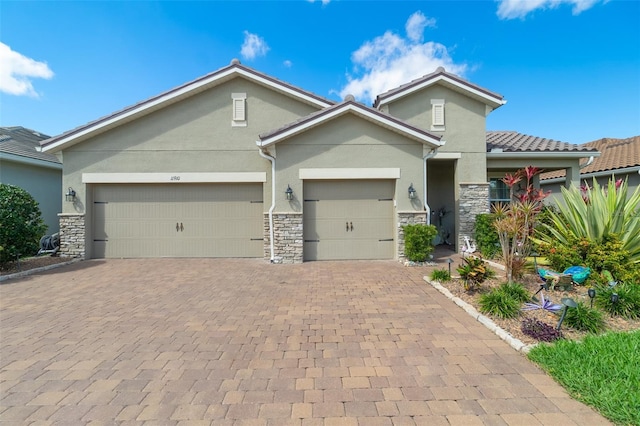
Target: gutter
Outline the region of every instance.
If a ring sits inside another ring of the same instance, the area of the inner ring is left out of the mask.
[[[271,205],[268,212],[269,224],[270,246],[270,263],[274,263],[275,259],[274,252],[274,240],[273,217],[273,212],[275,208],[275,189],[276,191],[275,182],[275,157],[269,155],[265,153],[261,147],[259,149],[259,155],[264,158],[270,161],[272,169],[271,173],[272,187],[272,198]],[[257,142],[258,146],[261,143]]]
[[[537,152],[533,151],[525,152],[506,152],[490,151],[485,155],[489,159],[507,159],[534,158],[542,157],[563,158],[584,158],[588,155],[591,157],[600,157],[601,153],[592,151],[584,152]]]

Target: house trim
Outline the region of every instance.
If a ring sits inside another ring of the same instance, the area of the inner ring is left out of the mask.
[[[299,169],[299,178],[304,180],[305,179],[399,179],[401,174],[400,168],[305,168]]]
[[[62,170],[63,167],[61,163],[56,163],[44,160],[36,159],[8,153],[0,152],[0,159],[13,162],[30,165],[42,167],[49,168],[57,170]]]
[[[544,152],[526,151],[516,152],[494,151],[490,151],[486,153],[487,159],[518,159],[525,158],[529,159],[550,157],[551,158],[584,158],[592,156],[595,157],[600,157],[600,152],[594,151],[580,151],[562,152],[554,151]]]
[[[460,152],[438,152],[432,157],[431,158],[440,160],[455,159],[461,159],[462,157],[462,153]]]
[[[172,172],[170,173],[82,173],[82,182],[86,184],[107,183],[170,183],[174,184],[185,183],[221,183],[266,182],[266,172],[240,172],[218,173],[191,173]]]
[[[601,177],[605,176],[629,174],[634,173],[640,173],[640,166],[634,166],[625,168],[608,170],[581,174],[579,179],[584,179],[596,177]],[[541,184],[561,183],[566,181],[566,175],[561,177],[553,178],[541,180]]]

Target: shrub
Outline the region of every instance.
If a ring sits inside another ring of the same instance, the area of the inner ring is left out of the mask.
[[[42,218],[38,204],[28,192],[16,186],[4,184],[0,184],[0,248],[0,264],[15,260],[17,255],[34,255],[38,252],[40,238],[45,234],[47,228]]]
[[[521,303],[529,301],[531,297],[528,292],[522,284],[513,282],[511,283],[507,282],[502,284],[499,288],[511,297]]]
[[[606,188],[600,186],[594,177],[592,189],[588,187],[578,188],[573,185],[570,189],[562,188],[562,197],[564,202],[558,204],[559,213],[549,212],[550,223],[541,223],[537,230],[535,242],[539,244],[545,244],[549,247],[555,247],[559,246],[572,247],[573,242],[584,240],[595,243],[606,244],[606,238],[615,236],[622,243],[622,247],[629,255],[629,263],[640,263],[640,215],[636,214],[640,206],[640,187],[637,188],[631,196],[627,197],[628,187],[625,181],[611,179]]]
[[[456,269],[465,283],[464,286],[465,290],[469,291],[474,289],[487,279],[495,276],[495,272],[487,266],[481,258],[471,257],[463,258],[463,263]]]
[[[436,227],[432,225],[416,224],[411,224],[402,226],[404,232],[405,246],[405,255],[410,261],[419,262],[427,260],[428,256],[434,251],[433,239],[437,235],[438,231]]]
[[[521,331],[525,334],[537,340],[547,342],[553,342],[563,337],[561,331],[557,330],[553,327],[539,320],[532,318],[523,319],[521,326]]]
[[[596,293],[595,302],[596,306],[613,316],[620,316],[624,318],[635,319],[640,318],[640,285],[628,283],[620,283],[614,287],[602,286],[596,288]],[[614,303],[611,299],[613,294],[617,294],[619,300]]]
[[[437,269],[432,271],[431,275],[431,279],[435,281],[444,282],[450,281],[451,277],[448,271],[443,269]]]
[[[480,214],[476,216],[474,232],[474,240],[476,241],[477,247],[484,258],[494,258],[499,251],[500,247],[500,243],[497,231],[494,227],[493,224],[497,216],[493,214]]]
[[[504,319],[514,318],[519,315],[520,309],[520,302],[514,298],[509,294],[500,288],[496,288],[482,295],[478,298],[479,310],[483,313],[487,314]]]
[[[605,329],[605,324],[602,313],[600,311],[590,308],[580,301],[575,308],[568,308],[564,321],[564,324],[579,331],[587,331],[593,333],[599,333]]]

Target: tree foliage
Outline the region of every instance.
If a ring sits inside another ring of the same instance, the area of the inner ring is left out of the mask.
[[[38,252],[39,241],[46,231],[47,227],[42,218],[38,204],[28,192],[16,186],[4,184],[0,184],[0,264],[13,260],[18,256],[34,255]]]
[[[437,235],[438,231],[436,227],[432,225],[416,224],[412,224],[403,226],[405,242],[405,255],[410,261],[419,262],[427,260],[428,256],[434,251],[433,239]]]

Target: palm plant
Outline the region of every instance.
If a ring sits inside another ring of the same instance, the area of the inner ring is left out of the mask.
[[[640,263],[640,187],[637,188],[631,196],[627,198],[628,188],[627,181],[611,179],[606,187],[601,187],[594,177],[592,187],[585,187],[581,189],[574,186],[568,189],[562,187],[562,196],[564,203],[559,203],[558,208],[559,213],[549,211],[550,223],[540,223],[541,231],[537,233],[533,241],[539,244],[550,246],[563,245],[571,245],[573,241],[583,238],[597,243],[601,243],[611,236],[617,237],[623,244],[622,248],[629,253],[631,263]]]

